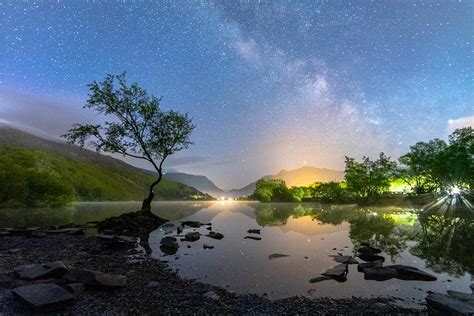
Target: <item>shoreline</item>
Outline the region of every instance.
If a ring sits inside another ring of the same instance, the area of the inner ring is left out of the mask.
[[[49,234],[45,235],[16,235],[0,237],[0,314],[32,313],[32,310],[12,294],[11,289],[21,285],[43,283],[55,283],[65,287],[69,281],[59,278],[31,281],[21,280],[15,276],[14,269],[20,265],[61,261],[69,268],[88,269],[127,277],[126,287],[110,290],[96,289],[87,287],[73,302],[60,309],[60,313],[69,314],[98,313],[125,314],[270,314],[274,315],[291,314],[425,314],[428,310],[404,308],[394,303],[394,298],[360,298],[354,297],[345,299],[296,297],[274,300],[253,294],[238,294],[228,290],[196,281],[182,278],[161,262],[148,256],[142,258],[133,245],[129,244],[117,249],[95,236],[60,234]],[[141,258],[137,260],[128,260],[131,258]]]

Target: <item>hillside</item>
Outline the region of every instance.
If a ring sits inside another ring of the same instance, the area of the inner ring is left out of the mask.
[[[344,180],[344,172],[330,169],[310,167],[309,166],[289,171],[285,170],[282,170],[276,175],[272,178],[285,181],[285,182],[288,187],[295,186],[303,186],[308,185],[315,182],[325,182],[336,181],[336,182]]]
[[[227,196],[226,192],[218,187],[210,180],[205,176],[199,175],[195,175],[183,173],[167,173],[164,177],[166,179],[185,184],[198,190],[204,193],[210,194],[212,196],[216,198],[223,196]]]
[[[128,168],[108,167],[76,160],[43,150],[0,145],[0,205],[6,207],[31,206],[44,206],[61,205],[74,201],[113,201],[142,200],[146,195],[149,184],[154,180],[154,176],[141,172],[132,171]],[[155,190],[157,195],[155,200],[179,200],[204,198],[203,194],[197,190],[180,183],[174,182],[164,179]]]

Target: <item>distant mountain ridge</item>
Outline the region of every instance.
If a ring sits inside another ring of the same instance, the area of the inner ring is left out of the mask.
[[[338,182],[344,180],[344,172],[330,169],[306,166],[300,168],[288,171],[286,170],[281,170],[278,174],[274,176],[274,179],[279,179],[284,181],[288,187],[295,186],[303,186],[308,185],[315,182],[329,182],[334,181]]]
[[[210,194],[212,196],[216,198],[220,198],[222,196],[228,196],[226,192],[218,187],[209,179],[205,176],[201,175],[197,175],[175,172],[177,173],[166,173],[163,178],[173,181],[185,184],[198,190],[204,193]]]

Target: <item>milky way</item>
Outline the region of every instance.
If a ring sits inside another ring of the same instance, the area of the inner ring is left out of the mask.
[[[0,121],[36,128],[53,136],[61,135],[72,122],[100,121],[99,117],[81,108],[87,98],[86,83],[103,78],[105,74],[126,71],[130,81],[135,81],[157,96],[163,96],[162,107],[188,112],[198,126],[192,138],[195,144],[191,149],[170,159],[167,169],[206,175],[225,188],[243,186],[261,176],[306,165],[342,169],[344,155],[359,157],[385,151],[395,159],[417,141],[446,137],[454,128],[474,124],[474,105],[472,43],[474,32],[474,2],[470,1],[257,1],[77,1],[2,1],[0,28]]]

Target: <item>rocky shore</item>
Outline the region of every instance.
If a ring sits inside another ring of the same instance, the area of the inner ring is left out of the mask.
[[[427,310],[406,309],[396,305],[393,300],[385,298],[366,299],[362,298],[340,299],[295,297],[273,301],[261,296],[235,293],[192,280],[181,278],[164,264],[147,256],[134,237],[122,237],[111,235],[85,235],[82,228],[64,228],[46,231],[34,229],[21,234],[5,233],[0,237],[0,314],[10,314],[58,311],[64,314],[199,314],[360,314],[426,314]]]

